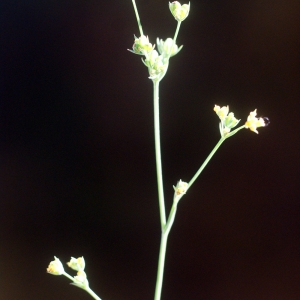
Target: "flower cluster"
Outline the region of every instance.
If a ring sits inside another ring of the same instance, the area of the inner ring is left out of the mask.
[[[152,50],[147,56],[146,54],[146,59],[142,61],[148,68],[150,77],[148,78],[153,79],[154,79],[158,77],[159,75],[164,73],[166,70],[168,65],[167,62],[163,56],[158,54],[159,53],[155,50]]]
[[[237,120],[232,112],[229,113],[229,106],[225,106],[221,107],[217,105],[215,105],[214,110],[219,117],[221,121],[220,124],[220,132],[222,137],[228,137],[234,134],[239,130],[243,128],[248,128],[252,131],[258,134],[257,128],[259,127],[263,127],[267,126],[270,122],[268,118],[264,117],[257,118],[256,116],[257,114],[256,109],[252,112],[250,112],[250,113],[245,124],[237,129],[230,133],[231,129],[235,127],[239,122],[241,120]]]
[[[84,289],[88,288],[89,282],[88,284],[87,276],[84,270],[85,266],[85,261],[83,257],[76,258],[72,257],[71,258],[70,262],[66,264],[72,269],[76,271],[77,271],[77,276],[72,277],[64,271],[64,268],[61,262],[58,258],[54,256],[55,260],[51,262],[50,263],[47,269],[47,273],[54,275],[64,275],[73,281],[73,285],[77,286]]]
[[[170,57],[176,55],[182,48],[182,46],[178,47],[176,44],[175,39],[167,38],[165,41],[157,38],[157,45],[158,51],[154,50],[155,46],[150,43],[148,36],[143,35],[141,30],[141,35],[138,39],[135,35],[132,50],[128,49],[132,53],[145,56],[145,60],[141,59],[148,69],[150,77],[149,78],[153,80],[161,80],[164,76],[168,68],[169,61]],[[176,2],[169,3],[169,7],[172,14],[177,21],[180,22],[182,21],[188,16],[190,8],[190,4],[181,5],[178,1],[174,1]]]
[[[132,53],[145,56],[144,60],[142,59],[143,62],[148,68],[150,79],[155,79],[163,75],[166,71],[168,67],[168,62],[169,58],[177,54],[181,50],[182,46],[178,47],[175,42],[171,38],[167,38],[165,41],[161,39],[157,39],[158,51],[155,50],[155,45],[153,45],[149,42],[149,38],[143,35],[139,38],[135,37],[135,41],[133,45],[132,50],[128,49]]]
[[[219,117],[221,121],[220,124],[220,132],[222,137],[226,136],[231,130],[233,128],[238,124],[240,120],[239,120],[234,117],[234,113],[230,112],[229,114],[229,106],[225,106],[221,107],[217,105],[215,105],[214,110]]]

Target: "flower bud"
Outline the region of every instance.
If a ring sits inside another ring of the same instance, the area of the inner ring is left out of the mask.
[[[77,272],[77,276],[74,276],[74,282],[72,283],[71,284],[81,288],[85,289],[89,286],[89,282],[88,282],[86,273],[82,270],[81,270]]]
[[[178,47],[174,42],[172,38],[167,38],[164,42],[162,39],[158,39],[157,37],[157,46],[159,53],[165,57],[171,57],[175,55],[181,50],[183,46]]]
[[[190,2],[189,4],[185,4],[181,5],[178,1],[175,1],[171,3],[169,1],[169,7],[172,14],[177,21],[182,21],[188,16],[190,8]]]
[[[78,271],[80,270],[84,270],[85,266],[85,261],[83,257],[80,257],[76,259],[73,257],[72,256],[70,262],[67,263],[68,266],[74,270]]]
[[[127,49],[131,52],[140,55],[145,55],[145,53],[147,53],[153,50],[155,46],[150,43],[149,40],[148,36],[145,36],[143,35],[139,38],[135,37],[135,40],[132,48],[134,49],[132,50]]]
[[[156,50],[152,50],[148,55],[145,60],[145,62],[147,62],[149,66],[154,66],[157,61],[158,59],[159,61],[159,55],[157,51]]]
[[[175,193],[177,196],[184,195],[186,192],[188,188],[188,183],[184,182],[180,180],[177,183],[176,187],[174,186],[173,186]]]
[[[83,284],[87,282],[87,276],[85,272],[81,270],[77,272],[77,276],[74,276],[75,282],[76,283]]]
[[[167,67],[167,61],[166,63],[162,55],[159,55],[157,51],[156,50],[152,50],[147,56],[146,54],[146,58],[144,62],[144,63],[148,68],[150,76],[149,78],[151,79],[155,79],[159,75],[165,71]]]

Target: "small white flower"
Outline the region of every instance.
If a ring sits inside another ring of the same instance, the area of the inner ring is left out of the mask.
[[[257,114],[256,109],[252,112],[250,112],[249,117],[248,115],[247,121],[245,124],[245,128],[249,128],[252,131],[258,134],[257,128],[259,127],[263,127],[267,126],[270,122],[268,118],[261,118],[263,117],[257,118],[256,116]]]
[[[132,49],[134,50],[127,49],[131,52],[140,55],[144,55],[147,53],[148,53],[154,49],[155,45],[152,45],[149,41],[149,40],[148,36],[141,35],[143,36],[139,37],[140,38],[135,37],[134,43]]]
[[[185,4],[181,5],[178,1],[175,1],[171,3],[169,1],[169,7],[172,14],[177,21],[182,21],[188,16],[190,9],[190,2],[189,4]]]
[[[88,282],[86,273],[83,271],[81,270],[77,272],[77,276],[74,276],[74,281],[73,285],[75,285],[79,287],[84,289],[84,288],[88,287],[89,283]]]
[[[160,56],[156,50],[152,50],[149,54],[146,55],[146,59],[143,61],[144,63],[148,68],[149,73],[150,77],[148,78],[153,79],[154,79],[158,77],[160,74],[164,73],[167,67],[167,62],[161,54]]]
[[[240,121],[241,120],[236,119],[234,115],[234,113],[230,112],[229,114],[229,106],[225,106],[221,107],[217,105],[215,105],[214,110],[219,117],[221,121],[219,125],[220,133],[222,137],[224,137],[228,135],[230,133],[231,129],[235,127]]]
[[[229,110],[229,106],[224,106],[221,108],[220,106],[216,105],[215,104],[214,110],[219,117],[221,121],[224,121],[226,117],[228,114]]]
[[[184,182],[180,180],[177,183],[176,188],[174,185],[173,187],[176,195],[179,196],[185,194],[188,188],[188,183]]]
[[[67,263],[68,266],[74,270],[78,271],[80,270],[84,270],[85,266],[85,261],[83,257],[80,257],[76,259],[77,258],[72,257],[71,258],[70,262]]]
[[[157,47],[159,51],[159,53],[165,57],[171,57],[175,55],[181,50],[183,46],[178,47],[174,42],[172,38],[168,38],[164,41],[161,39],[157,38]]]
[[[50,262],[49,267],[48,265],[47,271],[49,274],[56,275],[61,275],[65,272],[64,269],[64,268],[61,262],[58,258],[54,256],[55,260]]]

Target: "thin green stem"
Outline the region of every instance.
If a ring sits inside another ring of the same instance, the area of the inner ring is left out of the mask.
[[[169,231],[165,233],[166,222],[166,218],[164,196],[163,184],[162,169],[161,156],[160,133],[159,106],[159,80],[153,80],[153,85],[154,93],[153,97],[154,103],[154,122],[155,144],[156,170],[157,172],[158,197],[159,201],[160,221],[161,225],[161,240],[159,254],[157,274],[155,292],[154,300],[160,300],[161,298],[162,285],[163,281],[164,269],[165,260],[167,243],[168,235]]]
[[[79,285],[75,283],[75,278],[68,274],[69,273],[64,272],[63,275],[70,279],[73,283],[76,286],[83,289],[84,290],[91,295],[94,299],[98,300],[102,300],[101,299],[94,291],[91,290],[89,286],[85,287]]]
[[[158,195],[159,201],[160,219],[162,231],[166,223],[165,205],[164,198],[163,181],[162,172],[161,153],[160,136],[160,132],[159,109],[159,81],[153,81],[153,85],[154,93],[153,97],[154,103],[154,124],[155,142],[155,146],[156,168],[157,175]]]
[[[192,187],[191,186],[198,177],[210,160],[215,153],[224,141],[228,138],[235,134],[240,130],[246,127],[243,125],[233,131],[223,136],[216,145],[206,159],[193,177],[190,181],[188,185],[188,188]]]
[[[95,292],[93,291],[88,287],[84,290],[87,292],[95,299],[97,300],[101,300],[101,298],[97,296]]]
[[[228,138],[235,134],[240,130],[246,127],[244,126],[246,125],[243,125],[239,127],[226,135],[225,138]]]
[[[199,169],[190,181],[188,186],[191,187],[191,186],[198,177],[210,160],[215,153],[223,142],[225,141],[226,137],[222,137],[216,145],[208,156]]]
[[[168,233],[162,232],[161,239],[160,247],[159,256],[158,266],[156,283],[154,300],[160,300],[161,298],[162,287],[164,271],[165,258],[166,254],[167,242],[168,237]]]
[[[142,35],[143,37],[143,32],[141,23],[137,8],[135,1],[136,0],[132,0],[133,5],[136,16],[137,21],[141,37]]]
[[[176,40],[178,35],[181,23],[181,21],[179,21],[178,20],[176,29],[173,40],[174,44],[176,44]]]
[[[178,203],[177,201],[173,201],[173,205],[170,212],[167,223],[162,232],[161,239],[159,255],[157,274],[155,293],[154,300],[160,300],[161,298],[162,286],[163,282],[164,270],[165,261],[167,244],[168,236],[174,221],[177,209],[177,205]]]
[[[74,281],[74,278],[70,275],[68,273],[64,272],[63,275],[70,279],[72,281]]]
[[[173,201],[173,204],[171,209],[169,215],[166,226],[165,225],[165,230],[164,232],[168,235],[174,222],[175,216],[176,214],[178,201]]]

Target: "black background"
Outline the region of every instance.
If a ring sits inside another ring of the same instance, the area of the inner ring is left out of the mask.
[[[155,172],[152,105],[152,83],[140,57],[127,51],[133,45],[133,35],[139,33],[131,1],[16,1],[1,1],[1,76],[1,188],[0,299],[92,299],[85,292],[69,285],[69,279],[46,274],[46,268],[55,254],[65,263],[72,257],[85,256],[90,287],[104,300],[153,299],[160,234]],[[300,91],[299,68],[300,5],[298,0],[210,1],[192,1],[190,16],[183,22],[177,42],[184,45],[181,53],[171,59],[168,73],[160,84],[162,152],[167,210],[171,205],[173,192],[172,187],[180,178],[188,182],[219,139],[218,119],[213,110],[214,104],[227,105],[243,123],[251,110],[258,109],[258,115],[270,117],[271,125],[260,129],[258,135],[245,129],[225,142],[196,182],[179,204],[176,219],[169,239],[162,299],[249,300],[300,299],[299,110]],[[157,36],[164,39],[173,36],[177,24],[169,12],[167,0],[141,1],[137,1],[144,32],[154,44]]]

